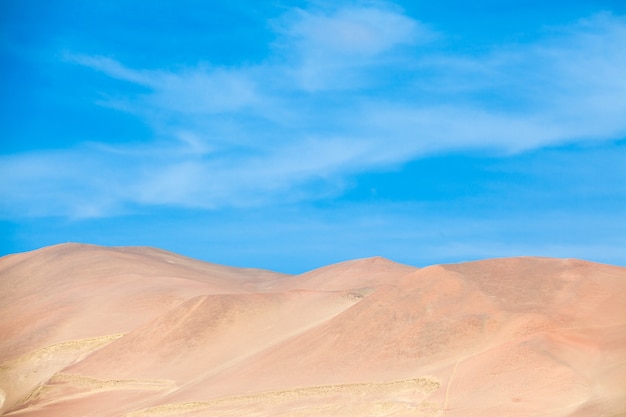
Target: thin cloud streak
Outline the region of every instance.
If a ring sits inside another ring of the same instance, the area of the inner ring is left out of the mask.
[[[389,8],[349,8],[326,12],[292,11],[279,20],[274,55],[258,65],[219,69],[206,64],[178,70],[135,70],[109,57],[67,54],[65,60],[147,89],[143,94],[110,94],[100,103],[133,114],[151,126],[159,140],[147,146],[149,150],[88,145],[65,151],[3,156],[0,174],[7,179],[2,183],[0,212],[4,217],[56,215],[74,217],[114,216],[138,205],[163,205],[212,209],[223,207],[265,205],[280,201],[303,201],[341,194],[346,178],[356,173],[402,164],[430,153],[469,149],[486,149],[508,153],[580,141],[616,139],[626,134],[626,54],[626,20],[622,17],[600,14],[559,30],[539,43],[528,45],[497,45],[484,56],[459,56],[437,52],[437,34],[422,23]]]
[[[316,14],[298,9],[285,16],[276,27],[282,38],[277,44],[290,61],[291,67],[278,70],[291,76],[294,85],[289,87],[312,93],[335,90],[344,91],[370,87],[373,78],[365,72],[377,67],[385,67],[394,56],[393,52],[401,46],[427,42],[435,37],[434,33],[421,23],[407,17],[396,11],[372,8],[347,8],[338,10],[331,14]]]

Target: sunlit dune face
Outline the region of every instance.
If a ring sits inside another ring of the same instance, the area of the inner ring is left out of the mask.
[[[9,416],[211,416],[218,415],[267,416],[514,416],[582,417],[626,414],[626,306],[622,297],[626,292],[626,268],[573,260],[542,258],[512,258],[421,268],[409,267],[379,257],[349,261],[293,276],[267,271],[235,268],[209,264],[151,248],[111,248],[70,244],[0,258],[0,413]]]

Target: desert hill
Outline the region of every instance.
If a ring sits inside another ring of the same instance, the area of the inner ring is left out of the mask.
[[[379,257],[344,262],[294,276],[259,270],[228,267],[198,261],[156,249],[65,244],[0,258],[0,415],[13,416],[301,416],[520,416],[577,417],[626,415],[626,268],[568,259],[513,258],[415,268]]]

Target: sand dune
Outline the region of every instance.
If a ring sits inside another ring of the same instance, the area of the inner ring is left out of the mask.
[[[0,414],[10,416],[236,416],[542,416],[555,417],[626,416],[626,269],[576,260],[540,258],[513,258],[419,268],[398,264],[380,257],[343,262],[295,276],[209,264],[152,248],[109,248],[87,245],[67,244],[0,258]]]

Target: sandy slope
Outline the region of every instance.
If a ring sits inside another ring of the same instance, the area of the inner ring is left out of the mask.
[[[379,258],[349,261],[295,276],[209,264],[150,248],[113,248],[68,244],[0,258],[0,414],[14,416],[316,416],[577,416],[626,416],[626,269],[581,261],[540,258],[499,259],[418,269]]]

